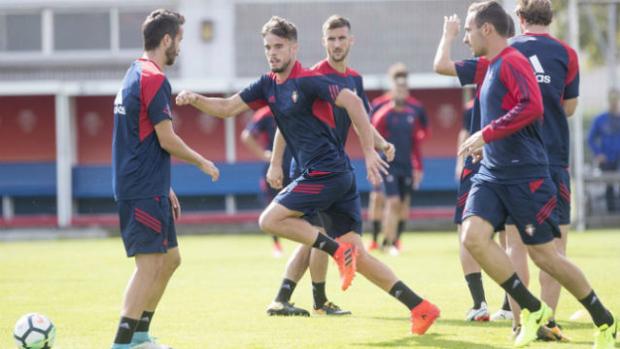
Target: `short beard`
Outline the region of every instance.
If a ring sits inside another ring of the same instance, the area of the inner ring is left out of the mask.
[[[282,67],[278,68],[273,68],[270,70],[274,73],[281,73],[287,70],[287,69],[291,63],[291,60],[289,60],[289,61],[282,65]]]
[[[331,56],[331,59],[335,62],[339,63],[344,61],[347,58],[348,54],[348,50],[346,51],[344,51],[340,58],[336,58],[336,56],[334,55]]]
[[[166,65],[171,66],[174,64],[177,54],[177,48],[175,44],[174,43],[165,51],[166,61]]]

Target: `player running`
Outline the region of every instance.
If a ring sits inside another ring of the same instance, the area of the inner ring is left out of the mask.
[[[184,17],[175,12],[159,9],[149,14],[142,27],[144,42],[144,55],[133,63],[125,75],[122,86],[114,101],[113,162],[113,185],[119,213],[121,233],[127,255],[135,259],[136,268],[126,288],[121,317],[112,349],[165,349],[170,347],[156,343],[149,334],[149,327],[158,304],[172,275],[181,262],[174,223],[179,217],[182,209],[170,183],[171,168],[170,155],[194,164],[215,181],[219,176],[219,171],[214,165],[186,145],[175,133],[172,126],[171,99],[171,86],[162,68],[173,64],[179,52],[183,34]]]
[[[434,305],[418,296],[394,275],[392,271],[364,250],[361,238],[361,205],[351,165],[338,138],[333,110],[336,106],[345,109],[358,136],[363,150],[369,182],[378,184],[387,165],[374,150],[373,132],[362,102],[358,96],[346,87],[318,72],[304,69],[296,59],[298,47],[296,26],[281,17],[272,17],[264,26],[262,32],[266,56],[272,72],[264,75],[241,92],[229,98],[209,98],[186,91],[177,96],[177,104],[190,104],[209,114],[221,117],[233,116],[251,107],[256,108],[268,104],[276,118],[278,128],[291,150],[296,161],[305,172],[280,193],[260,217],[259,224],[263,231],[290,239],[325,251],[336,260],[341,274],[342,289],[346,290],[350,285],[356,270],[407,306],[411,313],[412,333],[424,334],[439,315],[439,311]],[[315,216],[319,211],[329,218],[328,236],[320,233],[301,216]],[[275,147],[279,147],[277,137]]]
[[[471,192],[467,200],[463,217],[463,237],[465,246],[482,267],[523,309],[521,313],[522,327],[515,340],[515,346],[522,347],[536,339],[538,328],[548,322],[554,312],[545,304],[532,295],[515,272],[506,253],[491,239],[494,229],[505,223],[508,215],[514,221],[533,261],[557,280],[583,304],[592,317],[597,329],[594,348],[613,348],[618,325],[612,315],[603,305],[580,270],[556,250],[554,238],[560,235],[555,208],[557,201],[555,187],[549,175],[548,162],[542,138],[542,120],[543,110],[542,97],[534,74],[527,58],[514,48],[509,47],[505,37],[508,31],[507,15],[500,4],[494,0],[470,5],[465,26],[465,40],[477,57],[484,56],[489,59],[489,66],[480,91],[482,129],[465,141],[461,147],[460,154],[466,154],[482,160],[481,168],[474,178]]]

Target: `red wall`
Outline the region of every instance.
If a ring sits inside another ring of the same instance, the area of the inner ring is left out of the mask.
[[[47,162],[55,160],[56,147],[55,142],[55,105],[53,96],[28,96],[24,97],[0,97],[0,133],[0,162]]]

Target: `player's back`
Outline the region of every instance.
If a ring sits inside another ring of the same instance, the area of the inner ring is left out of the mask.
[[[122,86],[116,96],[114,103],[114,126],[112,148],[113,166],[113,183],[114,193],[117,200],[132,199],[167,195],[170,187],[170,155],[160,145],[153,125],[166,118],[172,118],[169,104],[170,98],[170,86],[164,74],[153,62],[146,59],[139,59],[133,63],[126,73]]]
[[[527,33],[513,39],[511,45],[527,57],[534,71],[542,94],[544,107],[544,121],[543,132],[545,145],[549,156],[549,165],[568,166],[569,156],[569,131],[567,118],[562,104],[563,100],[577,97],[579,80],[577,55],[575,51],[566,44],[546,34],[535,34]]]
[[[533,73],[528,61],[520,52],[513,48],[508,47],[491,61],[480,91],[480,105],[483,132],[486,140],[493,136],[492,141],[484,146],[484,154],[479,174],[483,178],[494,181],[507,182],[515,182],[548,176],[548,161],[542,137],[542,104]],[[519,130],[511,134],[499,136],[505,129],[519,125]],[[536,117],[534,121],[524,124],[532,114]],[[520,100],[514,100],[515,96],[519,96]]]

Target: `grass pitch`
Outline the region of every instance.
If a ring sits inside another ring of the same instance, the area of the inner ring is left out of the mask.
[[[263,235],[241,236],[189,236],[179,238],[184,263],[173,278],[156,314],[151,330],[162,342],[179,349],[224,348],[471,348],[486,349],[511,347],[510,323],[467,323],[462,320],[466,310],[471,306],[468,291],[459,265],[455,233],[421,233],[404,235],[404,250],[399,258],[378,254],[407,284],[441,308],[442,316],[424,337],[409,335],[408,311],[398,302],[358,275],[347,293],[340,292],[337,271],[331,262],[327,282],[328,297],[337,304],[353,312],[353,316],[342,318],[274,318],[266,316],[265,309],[277,292],[287,257],[296,246],[292,243],[284,243],[286,254],[281,260],[271,257],[271,239]],[[0,243],[0,349],[14,348],[11,332],[14,323],[25,312],[39,312],[48,315],[57,326],[56,349],[109,349],[116,328],[122,293],[133,268],[133,260],[125,258],[120,238],[113,239]],[[620,316],[620,231],[591,231],[585,234],[571,233],[569,240],[569,256],[583,269],[604,303]],[[587,348],[591,346],[593,329],[587,312],[577,321],[567,320],[576,311],[582,309],[579,303],[563,289],[557,316],[572,343],[534,343],[532,348]],[[307,273],[297,287],[293,300],[299,306],[310,309],[312,304],[310,281]],[[501,304],[503,293],[488,277],[484,277],[485,289],[491,310],[495,311]],[[532,289],[538,294],[537,271],[532,268]]]

